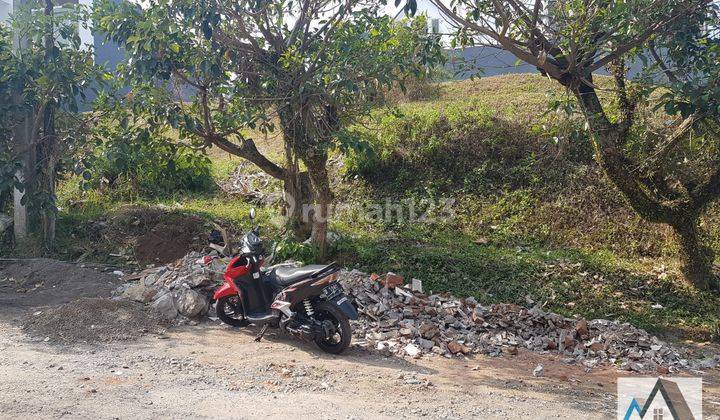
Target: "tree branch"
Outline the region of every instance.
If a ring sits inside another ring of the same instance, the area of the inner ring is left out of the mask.
[[[691,193],[691,197],[694,205],[694,210],[698,212],[702,211],[712,200],[720,196],[720,168],[717,168],[714,172],[710,174],[704,182],[696,187]]]
[[[460,25],[466,27],[490,38],[496,41],[506,50],[510,52],[520,59],[534,66],[539,68],[549,75],[557,80],[562,80],[566,74],[558,66],[547,60],[547,54],[541,54],[537,57],[529,52],[518,47],[513,39],[498,33],[487,27],[484,27],[461,17],[451,10],[440,0],[431,0],[431,2],[439,8],[443,14]]]
[[[280,180],[285,180],[287,177],[287,171],[271,161],[260,152],[252,139],[242,139],[242,145],[238,145],[219,135],[214,135],[205,138],[206,141],[215,145],[221,149],[229,153],[245,159],[253,163],[269,175]]]
[[[640,172],[644,172],[657,165],[661,161],[666,158],[669,153],[678,145],[685,135],[692,127],[698,118],[696,114],[689,115],[689,117],[682,121],[674,131],[656,151],[652,156],[648,158],[640,168]]]
[[[657,51],[655,47],[655,43],[651,40],[649,43],[649,50],[653,58],[656,63],[665,74],[672,83],[678,83],[679,79],[675,73],[667,67],[664,61]]]
[[[704,3],[711,0],[704,0],[700,2],[691,2],[694,7],[681,8],[666,19],[656,23],[648,28],[641,34],[633,40],[627,42],[589,66],[587,71],[593,72],[605,66],[615,60],[621,57],[631,50],[643,44],[665,27],[680,17],[690,14],[697,5],[697,3]]]

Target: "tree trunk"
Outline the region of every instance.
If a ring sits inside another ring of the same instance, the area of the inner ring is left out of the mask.
[[[714,253],[710,248],[702,244],[698,237],[698,232],[697,219],[682,223],[672,225],[680,247],[680,251],[679,255],[681,264],[681,271],[687,280],[700,290],[708,290],[711,286],[710,281],[713,277],[713,273],[712,269],[714,260]],[[714,284],[713,287],[717,288],[717,284]]]
[[[313,203],[313,192],[309,177],[307,172],[300,172],[296,164],[287,166],[287,177],[284,181],[284,196],[285,206],[284,213],[287,220],[287,226],[293,233],[294,238],[298,241],[303,242],[311,236],[312,226],[312,213],[304,211]]]
[[[648,221],[667,224],[674,228],[680,247],[681,270],[686,280],[701,290],[708,290],[713,277],[712,268],[714,260],[713,251],[699,242],[697,220],[700,210],[694,202],[676,203],[668,204],[650,193],[651,188],[647,187],[633,169],[637,167],[625,154],[622,147],[626,140],[627,132],[623,132],[617,125],[610,122],[607,117],[593,87],[583,82],[573,90],[590,127],[596,154],[596,160],[612,183],[616,186],[639,216]]]
[[[13,189],[13,200],[14,236],[16,240],[22,240],[28,236],[29,215],[26,195],[27,197],[31,193],[34,180],[34,174],[36,162],[35,149],[32,145],[32,113],[28,112],[23,112],[22,119],[15,128],[14,133],[14,151],[19,155],[21,163],[21,167],[17,170],[15,175],[18,180],[24,187],[22,191],[16,188]]]
[[[57,213],[56,198],[56,171],[57,151],[55,125],[55,114],[53,105],[47,104],[45,109],[43,133],[43,138],[40,144],[40,160],[43,164],[39,172],[39,176],[38,189],[45,192],[48,201],[44,203],[41,210],[42,220],[43,237],[46,248],[50,249],[54,244],[56,232],[56,217]]]
[[[48,200],[42,210],[42,219],[43,237],[46,248],[51,248],[55,240],[57,211],[56,204],[55,184],[56,178],[56,152],[55,111],[54,101],[50,101],[45,104],[43,115],[43,138],[40,142],[42,167],[40,171],[40,180],[39,189],[45,192]],[[49,68],[54,60],[54,25],[52,19],[54,8],[53,0],[45,0],[44,14],[48,19],[44,42],[45,52],[44,60]]]
[[[315,202],[314,211],[312,219],[312,228],[311,241],[319,249],[318,259],[323,262],[326,258],[328,249],[327,238],[328,229],[329,209],[332,199],[332,194],[327,169],[327,155],[323,154],[318,156],[313,156],[305,161],[308,168],[310,178],[315,195]]]

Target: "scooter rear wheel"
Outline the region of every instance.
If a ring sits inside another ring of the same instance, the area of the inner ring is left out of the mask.
[[[216,304],[216,310],[218,318],[225,324],[235,327],[243,327],[249,324],[243,313],[242,306],[242,302],[238,295],[234,296],[226,296],[219,299]]]
[[[340,354],[350,345],[352,334],[349,320],[345,314],[335,305],[327,301],[323,301],[315,304],[315,319],[321,322],[331,322],[335,329],[336,333],[327,338],[316,338],[315,343],[325,352],[333,354]]]

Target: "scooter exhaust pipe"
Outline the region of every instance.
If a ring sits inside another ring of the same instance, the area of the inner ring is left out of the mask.
[[[276,323],[279,321],[280,315],[276,313],[265,313],[261,314],[248,314],[246,317],[247,320],[253,324],[258,325],[268,324],[272,323]]]

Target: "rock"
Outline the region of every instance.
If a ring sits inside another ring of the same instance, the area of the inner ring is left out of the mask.
[[[575,330],[580,337],[584,337],[588,335],[589,333],[587,320],[581,319],[576,323]]]
[[[513,347],[507,347],[504,349],[507,354],[513,355],[517,355],[518,353],[518,348],[515,346],[511,346]]]
[[[420,349],[416,346],[412,344],[407,344],[403,349],[405,353],[409,356],[414,357],[416,357],[420,355]]]
[[[207,312],[209,303],[206,297],[194,290],[184,289],[176,293],[175,298],[175,304],[177,309],[180,314],[189,318],[193,318],[201,315]]]
[[[454,354],[467,354],[471,351],[470,350],[467,346],[461,344],[456,341],[451,341],[447,346],[449,351]]]
[[[166,293],[155,300],[151,305],[152,307],[168,320],[171,320],[177,317],[178,311],[175,305],[175,301],[171,293]]]
[[[138,283],[129,286],[123,293],[122,297],[126,299],[132,300],[143,303],[148,303],[154,298],[158,291],[155,287],[149,287],[142,283]]]
[[[423,285],[421,280],[414,278],[411,281],[411,290],[414,292],[423,293]]]
[[[401,328],[399,331],[400,335],[404,337],[413,337],[414,334],[412,329],[408,328]]]
[[[542,364],[538,364],[535,368],[532,373],[534,377],[539,377],[544,375],[544,368]]]
[[[160,276],[156,273],[153,273],[148,275],[143,279],[143,283],[147,286],[155,286]]]
[[[404,278],[396,273],[388,272],[385,277],[381,282],[385,287],[392,288],[402,286],[404,283]]]
[[[420,326],[419,331],[420,333],[424,338],[429,340],[435,337],[439,332],[439,330],[438,326],[432,323],[428,322],[425,322]]]
[[[421,348],[422,348],[428,351],[432,350],[432,348],[436,345],[433,341],[422,338],[418,338],[417,341]]]

